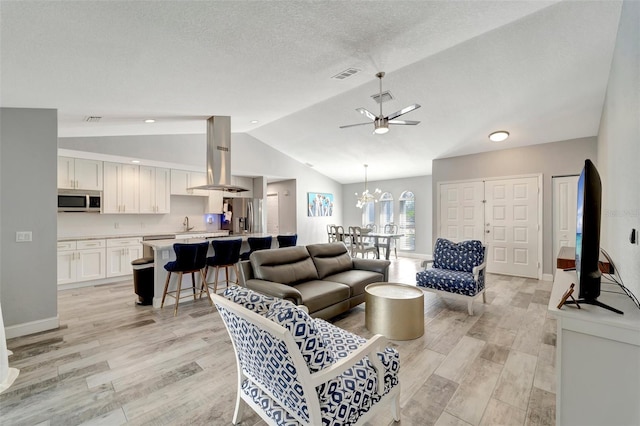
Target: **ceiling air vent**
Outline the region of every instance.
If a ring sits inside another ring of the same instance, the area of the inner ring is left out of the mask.
[[[379,94],[371,95],[371,97],[378,104],[386,102],[394,99],[390,91],[385,91]]]
[[[360,72],[360,70],[353,68],[349,68],[333,76],[332,78],[337,79],[341,79],[339,80],[345,79],[359,72]]]
[[[100,116],[85,116],[83,121],[88,122],[98,122],[103,118]]]

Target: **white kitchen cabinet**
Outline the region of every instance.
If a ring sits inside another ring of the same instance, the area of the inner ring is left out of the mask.
[[[139,213],[170,213],[170,192],[171,178],[170,169],[161,168],[146,166],[139,166]]]
[[[127,214],[139,212],[139,166],[119,163],[104,162],[104,176],[103,213],[114,213]]]
[[[206,174],[202,172],[197,172],[173,169],[171,169],[171,195],[185,195],[206,196],[210,195],[208,190],[193,190],[187,188],[198,186],[206,185]]]
[[[115,238],[107,240],[106,257],[107,268],[106,273],[107,278],[132,274],[131,261],[142,257],[142,249],[141,238]]]
[[[61,189],[71,189],[94,190],[99,191],[103,189],[103,161],[64,157],[58,157],[58,158],[58,167],[57,186]]]
[[[105,240],[80,240],[78,241],[67,241],[58,243],[57,264],[58,273],[57,278],[58,285],[94,280],[105,278],[105,264],[106,260],[105,245]]]
[[[209,191],[209,195],[207,208],[205,213],[216,214],[223,214],[223,198],[225,193],[222,191],[213,190]]]

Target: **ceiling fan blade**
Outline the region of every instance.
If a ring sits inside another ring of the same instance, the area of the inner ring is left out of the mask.
[[[400,125],[416,125],[420,123],[420,121],[399,120],[398,120],[392,120],[388,121],[389,124]]]
[[[421,105],[417,104],[413,104],[393,113],[386,117],[390,121],[402,115],[412,111],[421,107]]]
[[[357,111],[369,118],[370,120],[375,121],[377,117],[371,112],[364,108],[357,108],[356,111]]]
[[[347,125],[340,126],[339,128],[347,128],[356,126],[367,125],[371,125],[371,123],[369,122],[365,123],[362,123]]]

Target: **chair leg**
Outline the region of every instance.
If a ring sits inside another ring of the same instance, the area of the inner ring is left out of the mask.
[[[169,271],[166,279],[164,288],[163,293],[161,304],[161,308],[163,308],[167,292],[170,280],[171,274]]]
[[[486,303],[486,293],[484,290],[482,294],[483,302],[484,303]]]
[[[200,270],[200,272],[202,280],[203,287],[206,292],[210,305],[213,306],[213,302],[210,296],[211,296],[209,290],[208,286],[206,283],[206,273],[202,270]],[[201,288],[201,296],[202,294],[202,286]]]
[[[239,275],[240,275],[237,263],[232,265],[236,276],[235,285],[238,286],[239,286]]]
[[[230,287],[229,286],[229,266],[227,265],[225,265],[225,272],[226,284],[226,288]]]
[[[183,274],[184,273],[180,272],[178,274],[178,280],[176,293],[175,297],[176,299],[174,311],[174,316],[177,316],[178,307],[180,298],[182,282]]]
[[[470,316],[474,315],[473,314],[473,299],[471,298],[468,302],[468,311]]]
[[[392,414],[394,421],[395,422],[396,422],[400,421],[401,417],[400,412],[400,392],[398,392],[392,403]]]
[[[216,266],[215,269],[214,274],[215,272],[214,285],[214,293],[217,294],[218,279],[219,273],[219,266]]]
[[[191,272],[192,282],[192,286],[193,296],[194,302],[196,299],[196,284],[195,275],[193,271]]]
[[[240,395],[241,390],[239,388],[238,390],[234,413],[232,420],[232,425],[236,425],[241,422],[245,405]]]

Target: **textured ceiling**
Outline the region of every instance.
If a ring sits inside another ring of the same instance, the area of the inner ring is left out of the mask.
[[[619,1],[408,1],[353,2],[349,1],[281,2],[245,1],[167,1],[9,2],[0,3],[1,104],[5,107],[58,108],[60,136],[204,133],[208,115],[231,115],[233,132],[245,132],[344,184],[363,180],[363,163],[369,163],[369,179],[375,180],[431,174],[431,159],[449,156],[597,135],[620,11]],[[416,102],[423,107],[401,118],[422,121],[418,126],[395,126],[385,135],[372,135],[373,125],[339,130],[340,125],[366,121],[355,109],[362,106],[376,113],[378,106],[369,96],[378,92],[377,71],[388,72],[382,84],[396,99],[383,104],[384,115]],[[505,128],[513,136],[500,145],[487,141],[488,132]],[[344,81],[329,78],[350,66],[362,71]],[[83,122],[84,116],[103,116],[99,123]],[[143,124],[145,118],[157,119],[155,124]]]

